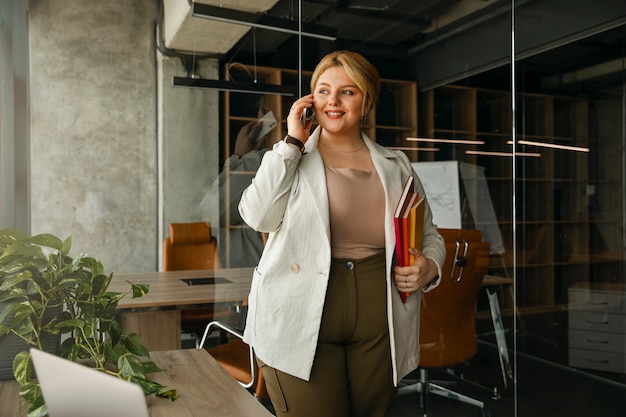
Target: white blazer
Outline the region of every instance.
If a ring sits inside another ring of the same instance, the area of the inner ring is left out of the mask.
[[[266,153],[252,183],[244,192],[239,205],[240,214],[246,223],[255,230],[270,233],[269,238],[252,280],[244,340],[254,348],[257,356],[265,363],[284,372],[305,380],[309,379],[315,354],[331,263],[329,204],[327,194],[324,164],[317,147],[320,128],[317,128],[305,144],[305,154],[282,141],[275,144],[272,150]],[[362,132],[362,137],[368,149],[385,191],[386,199],[385,229],[388,320],[395,385],[407,374],[417,368],[419,361],[419,316],[422,293],[418,291],[402,303],[397,289],[392,280],[392,271],[395,243],[393,212],[407,176],[413,174],[418,195],[425,195],[423,187],[405,154],[385,148],[374,143]],[[433,224],[430,208],[426,204],[423,251],[424,255],[436,262],[440,276],[445,254],[445,244]],[[437,278],[427,289],[433,288],[440,282]]]

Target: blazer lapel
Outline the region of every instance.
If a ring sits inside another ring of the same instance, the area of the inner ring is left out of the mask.
[[[317,128],[306,143],[306,152],[303,156],[299,167],[300,175],[299,181],[303,186],[303,191],[314,197],[310,200],[317,202],[314,205],[317,211],[321,224],[326,226],[326,235],[330,242],[330,231],[329,204],[327,191],[325,170],[322,158],[317,147],[317,143],[319,136],[319,128]]]

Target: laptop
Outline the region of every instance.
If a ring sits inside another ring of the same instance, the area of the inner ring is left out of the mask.
[[[116,417],[120,416],[129,417],[149,417],[148,409],[145,396],[141,387],[136,384],[120,379],[116,377],[37,349],[31,348],[30,353],[35,370],[50,417]]]

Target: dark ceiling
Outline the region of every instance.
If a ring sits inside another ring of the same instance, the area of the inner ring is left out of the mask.
[[[559,95],[587,97],[613,95],[621,96],[626,85],[626,26],[623,25],[546,51],[516,62],[516,89],[520,91],[549,93]],[[511,71],[510,64],[460,81],[466,85],[499,89],[511,89]]]
[[[288,22],[298,22],[301,7],[303,31],[309,29],[313,32],[335,31],[337,37],[337,41],[324,41],[305,36],[301,38],[304,65],[309,57],[313,63],[322,55],[330,50],[339,49],[351,49],[375,57],[398,59],[409,59],[413,48],[425,41],[429,40],[469,19],[475,19],[505,5],[510,4],[510,0],[302,0],[300,5],[298,0],[279,0],[277,4],[267,12],[266,16]],[[279,55],[295,62],[300,44],[298,36],[275,31],[256,29],[248,34],[229,54],[227,60],[242,54],[247,57],[254,53],[254,58],[262,62],[273,61]]]
[[[392,50],[397,53],[406,53],[418,41],[424,38],[423,32],[431,27],[439,16],[443,15],[452,6],[458,4],[458,0],[318,0],[316,1],[302,1],[302,10],[303,22],[325,26],[336,30],[339,39],[364,47],[385,50]],[[287,20],[297,19],[299,11],[293,7],[298,3],[291,0],[280,0],[267,14]],[[492,4],[499,0],[490,0]],[[482,0],[485,4],[490,1]]]
[[[420,50],[427,47],[435,50],[441,46],[440,41],[453,36],[462,39],[465,29],[480,25],[488,27],[498,20],[509,19],[511,0],[300,0],[280,0],[265,16],[278,21],[296,23],[302,11],[302,31],[336,32],[337,40],[331,41],[263,29],[252,30],[222,58],[224,62],[237,61],[275,67],[297,68],[300,56],[303,70],[312,70],[321,57],[332,50],[348,49],[363,53],[376,65],[385,77],[416,79],[412,64]],[[520,74],[525,74],[524,83],[518,87],[529,90],[571,94],[585,94],[584,90],[594,90],[622,84],[621,59],[624,55],[625,25],[573,42],[567,43],[527,57],[518,65]],[[498,88],[510,88],[510,65],[501,65],[487,73],[466,79],[464,83],[483,84]],[[542,7],[542,0],[515,0],[516,8],[524,6]],[[619,70],[604,74],[593,68],[609,61]],[[564,79],[562,74],[569,74],[570,82]],[[501,37],[510,37],[508,33],[500,32]],[[624,11],[616,10],[616,19]],[[586,76],[583,82],[576,78]],[[466,45],[475,49],[477,45]]]

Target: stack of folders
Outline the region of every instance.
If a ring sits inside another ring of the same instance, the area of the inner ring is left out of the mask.
[[[396,252],[397,264],[400,266],[411,266],[414,262],[414,256],[409,252],[409,248],[422,249],[423,233],[424,205],[424,196],[420,197],[415,191],[414,184],[414,176],[409,176],[405,183],[401,196],[397,204],[394,214],[394,223],[396,239]],[[400,292],[401,298],[404,303],[409,293]]]

